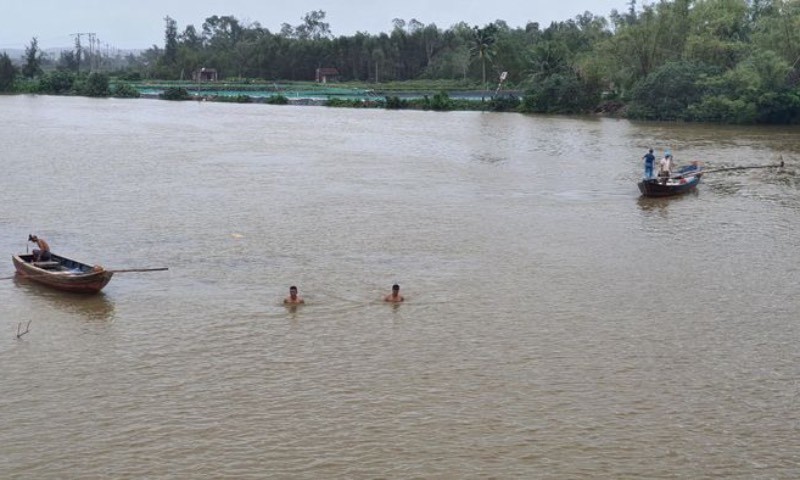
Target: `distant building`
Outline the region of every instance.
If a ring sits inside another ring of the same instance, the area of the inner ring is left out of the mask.
[[[328,81],[334,81],[338,79],[339,74],[338,69],[330,67],[323,68],[316,68],[316,82],[321,83],[328,83]]]
[[[193,73],[192,77],[194,82],[214,82],[218,81],[218,74],[216,69],[203,67]]]

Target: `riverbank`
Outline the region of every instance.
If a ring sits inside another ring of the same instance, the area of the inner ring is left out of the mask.
[[[414,109],[421,110],[508,111],[518,111],[522,103],[520,91],[502,90],[467,90],[463,89],[434,91],[429,89],[369,89],[343,85],[335,86],[320,84],[276,84],[270,85],[230,84],[194,84],[171,82],[134,84],[129,86],[136,89],[140,97],[170,100],[192,100],[234,103],[259,103],[360,108]]]

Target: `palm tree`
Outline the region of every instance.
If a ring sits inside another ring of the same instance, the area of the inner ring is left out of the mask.
[[[494,23],[490,23],[486,27],[482,28],[475,26],[473,28],[473,44],[471,50],[472,56],[480,59],[482,66],[482,83],[486,86],[486,61],[491,59],[494,54],[494,45],[496,40],[495,36],[498,30]]]

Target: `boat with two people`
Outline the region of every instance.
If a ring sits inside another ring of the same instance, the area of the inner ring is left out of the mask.
[[[679,168],[675,174],[668,177],[643,179],[638,184],[639,190],[643,196],[650,197],[659,197],[679,195],[694,190],[699,183],[704,172],[699,164],[694,163]]]
[[[727,171],[770,168],[781,169],[786,165],[782,157],[779,163],[764,165],[754,165],[723,167],[710,169],[703,168],[700,162],[694,161],[679,168],[673,173],[671,165],[672,156],[668,149],[665,154],[666,163],[662,159],[662,167],[659,172],[658,176],[652,176],[652,169],[646,159],[645,170],[645,175],[637,185],[643,197],[665,197],[683,194],[694,190],[700,182],[702,176],[711,173]],[[664,163],[668,164],[665,171],[663,167]]]
[[[674,171],[672,154],[669,150],[665,151],[664,157],[660,162],[658,174],[653,176],[653,166],[652,149],[645,157],[645,173],[642,179],[638,184],[638,188],[643,196],[650,197],[659,197],[679,195],[693,190],[699,183],[704,172],[699,162],[694,162],[683,166]]]

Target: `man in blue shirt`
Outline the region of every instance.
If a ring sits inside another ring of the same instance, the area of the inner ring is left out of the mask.
[[[655,157],[653,153],[653,149],[649,149],[648,153],[643,156],[644,162],[644,178],[649,179],[653,177],[654,166],[655,162]]]

